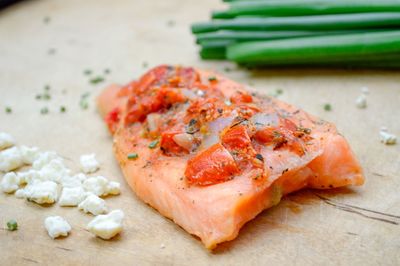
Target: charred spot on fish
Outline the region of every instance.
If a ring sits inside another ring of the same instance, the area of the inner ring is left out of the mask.
[[[264,162],[264,159],[262,155],[258,153],[258,155],[257,153],[255,157],[262,162]]]
[[[289,169],[287,168],[282,171],[282,175],[289,171]]]

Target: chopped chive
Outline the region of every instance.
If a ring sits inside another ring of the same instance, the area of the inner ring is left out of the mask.
[[[48,114],[49,110],[47,107],[43,107],[40,111],[40,112],[42,115],[47,114]]]
[[[87,101],[85,100],[81,100],[80,103],[80,107],[83,109],[88,109],[89,105]]]
[[[91,79],[90,82],[92,84],[96,84],[100,83],[104,81],[104,78],[100,76],[98,76],[96,77]]]
[[[211,76],[207,79],[210,81],[217,81],[217,78],[215,76]]]
[[[43,18],[43,22],[46,24],[48,24],[50,22],[51,18],[47,16]]]
[[[45,85],[44,88],[44,90],[49,91],[50,90],[50,86],[49,85]]]
[[[88,69],[83,72],[85,76],[86,75],[91,75],[92,73],[92,71]]]
[[[145,60],[142,64],[143,68],[147,68],[148,66],[148,64]]]
[[[324,110],[327,111],[331,111],[332,109],[332,108],[331,104],[327,103],[324,105]]]
[[[283,94],[283,90],[279,88],[279,89],[276,90],[276,95],[279,95]]]
[[[66,112],[66,107],[65,106],[61,106],[60,109],[61,114],[62,113]]]
[[[51,95],[47,93],[44,93],[42,96],[43,99],[46,100],[50,100],[51,99]]]
[[[12,108],[10,107],[6,107],[5,110],[6,113],[12,113]]]
[[[12,219],[8,221],[7,224],[7,229],[10,231],[14,231],[18,229],[18,225],[16,221],[17,220]]]
[[[104,70],[104,74],[110,74],[111,73],[110,69],[107,68]]]
[[[128,154],[127,158],[130,160],[135,160],[140,156],[136,153],[131,153],[129,154]]]
[[[42,95],[39,94],[34,97],[38,100],[40,100],[42,97]]]
[[[158,146],[159,140],[155,140],[151,142],[148,146],[151,150],[152,149],[156,148],[157,144]]]

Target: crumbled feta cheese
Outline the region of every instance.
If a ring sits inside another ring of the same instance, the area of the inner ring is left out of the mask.
[[[116,195],[120,194],[120,183],[114,181],[110,181],[110,183],[109,181],[106,187],[106,194]]]
[[[103,239],[109,239],[113,237],[122,231],[122,221],[124,217],[124,213],[120,210],[115,210],[106,215],[99,215],[94,218],[87,226],[87,229],[94,234],[99,237]]]
[[[0,171],[7,172],[14,170],[24,165],[22,155],[19,148],[17,147],[13,147],[8,149],[7,149],[0,152]]]
[[[9,134],[4,132],[0,132],[0,150],[8,148],[14,145],[15,145],[15,141],[13,137]]]
[[[47,231],[50,237],[54,239],[60,236],[67,236],[71,230],[71,227],[67,221],[63,218],[59,216],[51,216],[46,218],[44,223]]]
[[[90,177],[86,179],[83,183],[83,186],[86,191],[91,192],[96,195],[99,196],[104,195],[106,192],[106,187],[108,183],[108,181],[105,177],[101,176],[97,176],[93,177]]]
[[[366,95],[364,94],[360,95],[356,100],[356,102],[355,102],[357,107],[361,109],[365,109],[367,106],[367,102]]]
[[[79,173],[79,174],[72,176],[66,175],[61,179],[61,183],[63,187],[78,187],[82,186],[82,182],[87,178],[85,174]]]
[[[14,172],[10,172],[4,175],[0,184],[1,190],[5,193],[12,193],[18,189],[19,187],[19,177]]]
[[[80,158],[80,163],[82,171],[87,174],[95,172],[99,169],[100,165],[98,161],[96,160],[95,155],[93,152],[92,154],[82,155]]]
[[[31,201],[33,201],[39,204],[52,203],[53,203],[57,200],[58,196],[58,186],[55,182],[51,181],[46,181],[42,182],[38,180],[36,180],[32,183],[27,185],[22,191],[18,191],[18,196],[20,197],[24,197]]]
[[[39,156],[39,148],[37,147],[35,147],[21,146],[20,149],[22,157],[23,162],[26,164],[31,165]]]
[[[387,145],[391,145],[396,144],[397,140],[397,138],[394,134],[390,134],[387,130],[387,128],[383,127],[382,127],[380,131],[380,136],[381,142]]]
[[[45,166],[47,164],[54,159],[60,158],[55,152],[47,151],[48,152],[43,152],[39,153],[36,159],[33,163],[32,166],[34,169],[39,170]]]
[[[108,209],[104,200],[95,195],[91,193],[86,197],[86,199],[81,202],[78,206],[78,209],[82,210],[87,213],[90,213],[94,215],[97,215],[105,213],[109,210]]]
[[[43,166],[39,171],[40,175],[40,179],[44,181],[48,180],[60,183],[61,181],[64,177],[69,175],[71,171],[65,166],[62,159],[61,158],[57,158],[52,160],[48,163]]]
[[[84,200],[85,196],[85,192],[83,188],[81,187],[71,187],[73,188],[64,187],[62,191],[59,201],[59,205],[62,206],[76,206]]]
[[[22,187],[21,189],[19,189],[15,192],[14,196],[15,194],[16,198],[25,198],[25,191]]]
[[[83,185],[84,189],[89,192],[91,192],[96,195],[99,196],[106,196],[110,194],[112,195],[116,195],[120,193],[120,185],[118,182],[112,181],[108,181],[105,177],[101,176],[96,176],[94,177],[90,177],[85,180],[84,179]]]

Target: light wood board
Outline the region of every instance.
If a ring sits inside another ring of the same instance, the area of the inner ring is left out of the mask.
[[[97,239],[84,229],[92,217],[82,213],[75,208],[44,207],[0,193],[0,225],[12,217],[18,221],[19,230],[15,232],[0,230],[0,264],[5,265],[273,265],[400,265],[400,145],[386,146],[379,142],[379,128],[386,125],[390,131],[400,136],[400,72],[333,70],[271,70],[250,72],[225,62],[200,61],[189,28],[190,23],[208,19],[210,10],[223,6],[218,0],[189,1],[179,0],[134,1],[79,0],[32,0],[23,2],[0,12],[0,130],[12,133],[20,144],[39,146],[42,150],[54,150],[66,158],[69,165],[76,170],[79,156],[85,153],[95,152],[102,165],[99,173],[122,183],[122,195],[115,197],[108,197],[107,203],[111,209],[121,208],[126,214],[125,228],[121,235],[109,242]],[[363,187],[329,191],[301,191],[285,198],[278,206],[264,212],[244,227],[236,240],[223,244],[213,252],[207,251],[198,240],[136,198],[124,181],[118,166],[112,155],[111,140],[92,102],[103,86],[110,83],[125,83],[137,77],[150,67],[163,63],[179,64],[217,70],[231,78],[252,85],[261,92],[272,93],[277,89],[284,90],[280,98],[334,123],[349,141],[364,168],[367,181]],[[47,215],[61,215],[69,221],[73,228],[71,236],[53,241],[45,232],[43,221]],[[105,68],[112,70],[104,83],[93,86],[82,72],[88,68],[101,75]],[[354,102],[363,86],[369,87],[368,108],[364,110],[356,109]],[[35,95],[41,92],[46,84],[50,84],[52,99],[47,102],[35,100]],[[79,108],[80,95],[90,91],[90,108],[85,111]],[[44,105],[50,109],[49,115],[41,115],[39,111]],[[323,111],[323,105],[329,102],[332,106],[332,112]],[[67,106],[67,113],[61,114],[58,110],[61,105]],[[4,112],[5,106],[12,106],[12,115]],[[356,208],[352,206],[393,215],[380,214]],[[229,65],[231,72],[223,71]],[[324,201],[316,195],[330,199]]]

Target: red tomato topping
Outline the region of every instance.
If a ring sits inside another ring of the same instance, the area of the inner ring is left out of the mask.
[[[117,107],[110,111],[105,118],[105,121],[108,127],[110,132],[113,134],[114,134],[117,128],[118,124],[120,120],[120,111],[118,107]]]
[[[185,171],[185,175],[189,184],[202,185],[202,186],[211,185],[226,181],[231,179],[235,174],[239,172],[239,168],[231,155],[220,143],[217,143],[212,146],[206,150],[202,151],[194,157],[189,160]]]
[[[251,103],[253,100],[251,95],[246,92],[237,91],[234,95],[231,96],[230,101],[235,104],[246,103]]]
[[[225,147],[229,150],[238,149],[242,149],[247,147],[251,144],[251,140],[247,132],[247,130],[246,126],[240,125],[234,127],[229,129],[222,137],[222,142]]]
[[[177,134],[181,133],[183,132],[174,131],[171,131],[167,132],[163,132],[161,135],[161,140],[160,145],[161,149],[165,154],[170,155],[179,155],[183,153],[188,153],[188,151],[182,147],[177,144],[173,139],[173,137]]]

